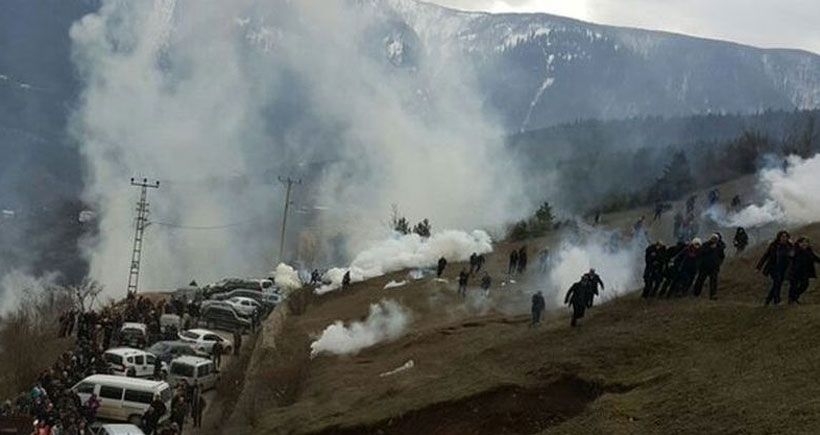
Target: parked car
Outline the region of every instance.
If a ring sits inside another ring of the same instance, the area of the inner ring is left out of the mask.
[[[223,354],[229,354],[232,348],[232,342],[220,336],[215,332],[205,329],[190,329],[179,334],[180,339],[193,344],[195,349],[199,351],[204,352],[211,355],[214,343],[218,342],[222,343],[223,349]]]
[[[148,408],[156,394],[165,403],[167,411],[160,419],[162,423],[170,417],[172,390],[169,384],[163,381],[154,381],[110,375],[92,375],[75,384],[72,389],[79,397],[81,403],[85,403],[92,394],[96,394],[100,402],[100,406],[97,412],[97,418],[107,420],[130,423],[137,426],[141,426],[142,416]]]
[[[120,329],[119,334],[118,344],[134,348],[144,348],[148,340],[148,329],[146,325],[142,323],[125,322]]]
[[[176,385],[184,379],[190,385],[198,385],[202,391],[213,388],[218,378],[218,374],[215,366],[212,360],[199,357],[188,356],[184,356],[171,360],[168,378],[169,383]]]
[[[200,315],[200,323],[203,324],[208,328],[214,328],[232,332],[238,330],[243,333],[249,331],[252,327],[252,323],[251,319],[240,315],[232,305],[220,302],[219,305],[212,304],[202,307]]]
[[[108,364],[112,374],[120,376],[137,377],[149,377],[153,376],[156,357],[154,354],[142,350],[131,348],[123,347],[110,349],[103,354],[103,358]],[[167,371],[167,365],[163,368]]]
[[[91,434],[96,435],[145,435],[143,431],[138,427],[132,424],[107,424],[95,423],[89,427]]]
[[[278,305],[285,299],[280,293],[276,292],[270,293],[244,289],[238,289],[229,292],[212,294],[210,299],[224,301],[236,297],[244,297],[252,299],[258,302],[261,306],[261,314],[263,317],[271,312]]]
[[[170,363],[175,358],[182,356],[206,356],[209,354],[196,350],[192,343],[180,340],[176,340],[172,341],[160,341],[145,350],[154,355],[162,361],[166,363]]]
[[[260,303],[253,299],[239,296],[235,296],[225,301],[234,307],[237,312],[242,314],[247,317],[252,317],[261,313],[262,307]]]

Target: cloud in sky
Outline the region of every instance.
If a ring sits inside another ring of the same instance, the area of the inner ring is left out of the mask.
[[[599,23],[669,31],[710,38],[726,40],[768,48],[796,48],[820,53],[820,26],[815,25],[820,19],[820,2],[816,0],[757,0],[753,2],[746,0],[428,0],[429,2],[460,9],[496,12],[545,12]]]

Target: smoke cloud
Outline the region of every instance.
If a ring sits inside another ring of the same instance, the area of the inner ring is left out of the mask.
[[[820,154],[808,159],[792,156],[788,157],[786,167],[770,167],[761,171],[758,175],[758,191],[764,198],[761,204],[752,204],[741,210],[729,213],[719,208],[709,210],[707,214],[714,220],[725,227],[738,227],[755,228],[774,223],[801,225],[820,221],[820,205],[816,199],[820,191]]]
[[[272,275],[274,278],[276,285],[283,290],[288,291],[296,290],[302,287],[302,282],[297,271],[292,267],[286,264],[280,263],[273,272]]]
[[[564,240],[557,251],[552,253],[553,265],[548,276],[548,283],[552,291],[549,295],[545,294],[545,298],[558,306],[563,305],[565,294],[574,283],[580,280],[581,276],[593,268],[602,279],[606,287],[600,296],[604,301],[616,298],[639,288],[642,271],[643,250],[646,246],[645,237],[635,237],[624,241],[619,233],[602,231],[587,228],[585,235]]]
[[[326,328],[318,339],[311,343],[311,357],[326,353],[336,355],[348,355],[355,354],[364,349],[382,342],[395,340],[404,334],[411,320],[410,312],[398,303],[391,300],[384,300],[379,303],[371,305],[368,317],[362,322],[353,322],[346,326],[342,321],[338,321]]]
[[[472,253],[483,254],[492,252],[492,240],[486,232],[477,230],[469,234],[461,231],[447,230],[432,234],[430,238],[423,238],[416,234],[400,235],[394,233],[393,238],[377,242],[356,256],[349,268],[333,268],[326,272],[324,279],[331,283],[317,289],[317,293],[321,294],[340,288],[345,272],[350,271],[351,282],[359,282],[389,273],[406,269],[432,267],[442,257],[451,262],[467,261]]]
[[[153,224],[147,229],[141,280],[143,289],[165,288],[196,279],[208,282],[229,275],[254,275],[267,270],[278,235],[283,199],[277,175],[303,176],[304,184],[294,188],[301,214],[289,222],[289,234],[300,231],[319,241],[325,262],[348,257],[390,234],[381,221],[392,203],[399,203],[415,219],[428,218],[439,228],[492,228],[518,217],[526,208],[521,181],[503,150],[503,132],[493,114],[485,113],[470,70],[455,52],[443,63],[428,62],[421,40],[382,2],[251,0],[212,2],[161,0],[136,2],[104,0],[99,11],[78,21],[70,30],[74,60],[85,86],[80,105],[73,115],[72,134],[81,146],[87,169],[85,197],[100,213],[100,236],[87,242],[92,275],[113,292],[125,288],[136,192],[127,182],[131,176],[156,178],[163,182],[159,190],[149,192]]]

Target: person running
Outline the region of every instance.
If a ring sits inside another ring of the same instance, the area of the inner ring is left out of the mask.
[[[774,241],[773,240],[755,267],[771,280],[771,285],[765,301],[766,306],[772,303],[778,305],[781,300],[781,291],[783,283],[786,278],[786,273],[791,262],[792,245],[788,231],[779,231]]]
[[[694,286],[694,296],[699,297],[703,289],[704,284],[707,279],[709,280],[709,298],[713,300],[717,299],[717,291],[720,268],[725,258],[725,246],[719,233],[715,233],[710,238],[702,247],[699,254],[698,271],[698,276]]]
[[[749,241],[749,237],[747,233],[743,227],[738,227],[736,231],[735,236],[733,241],[733,245],[736,249],[736,253],[739,254],[745,250],[748,245]]]
[[[679,241],[675,246],[667,248],[665,255],[663,267],[664,269],[663,276],[664,278],[663,283],[658,293],[658,297],[662,297],[665,295],[671,297],[675,289],[675,284],[680,275],[680,269],[682,258],[679,254],[685,249],[687,245],[683,241]]]
[[[675,283],[675,287],[672,292],[679,296],[686,296],[691,288],[698,272],[699,258],[702,245],[702,241],[698,238],[694,238],[690,244],[678,254],[679,267],[678,276]]]
[[[532,295],[531,304],[531,327],[536,327],[540,325],[543,312],[546,306],[545,300],[543,296],[541,290]]]
[[[600,276],[596,272],[595,268],[591,268],[588,273],[582,276],[582,280],[588,288],[586,292],[585,292],[587,308],[591,308],[594,302],[594,298],[599,295],[599,286],[601,291],[605,290],[604,284]]]
[[[463,268],[459,275],[458,282],[458,294],[462,297],[466,297],[467,286],[469,277],[469,273]]]
[[[645,267],[643,276],[645,285],[641,296],[644,298],[650,298],[655,296],[663,280],[663,263],[665,259],[665,254],[666,248],[662,241],[659,241],[647,247],[645,251]]]
[[[813,251],[809,239],[805,237],[801,237],[796,241],[790,274],[789,303],[794,303],[799,304],[799,298],[808,288],[810,280],[817,278],[815,263],[820,262],[820,258]]]
[[[573,312],[570,323],[571,327],[576,327],[578,319],[584,318],[585,311],[588,307],[588,302],[589,298],[588,293],[592,287],[588,281],[590,279],[585,275],[582,279],[571,286],[565,297],[564,304],[572,306]]]

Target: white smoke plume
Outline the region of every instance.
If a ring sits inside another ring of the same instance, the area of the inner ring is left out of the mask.
[[[643,263],[643,250],[645,246],[645,239],[641,237],[624,240],[616,233],[595,230],[575,241],[564,241],[552,255],[552,268],[548,276],[549,294],[544,295],[547,300],[559,305],[563,305],[565,294],[574,283],[580,280],[581,276],[593,268],[602,279],[606,287],[599,297],[604,301],[621,296],[640,287]]]
[[[364,349],[382,342],[395,340],[404,334],[411,321],[411,313],[400,304],[392,300],[383,300],[379,304],[371,304],[368,317],[363,322],[355,322],[345,325],[342,321],[338,321],[327,327],[318,339],[311,343],[311,356],[314,357],[323,353],[338,355],[350,355],[355,354]]]
[[[206,2],[191,0],[120,1],[104,0],[99,11],[74,24],[70,32],[76,66],[85,85],[80,105],[73,115],[72,134],[79,143],[88,168],[85,198],[96,205],[100,214],[100,236],[88,244],[92,275],[113,292],[125,286],[136,192],[127,181],[133,176],[161,179],[161,189],[150,193],[152,224],[146,233],[141,288],[165,288],[191,280],[212,281],[228,275],[256,275],[270,263],[284,199],[276,175],[304,176],[306,182],[295,190],[301,204],[317,204],[288,224],[314,234],[315,238],[350,256],[383,236],[381,220],[391,204],[398,201],[414,220],[428,217],[436,226],[446,228],[493,228],[526,212],[522,182],[503,149],[503,130],[493,114],[484,113],[474,79],[456,52],[444,63],[427,62],[426,48],[409,27],[398,21],[385,2],[253,0]],[[397,44],[402,46],[401,56],[395,57]]]
[[[432,234],[430,238],[423,238],[416,234],[400,235],[395,233],[392,238],[376,243],[357,255],[348,268],[334,268],[326,272],[324,279],[331,283],[317,289],[317,293],[322,294],[339,288],[346,271],[350,270],[351,282],[359,282],[389,273],[407,269],[432,267],[442,256],[450,262],[466,261],[472,253],[483,254],[492,252],[492,240],[486,232],[477,230],[469,234],[461,231],[446,230]]]
[[[299,273],[292,267],[286,264],[280,263],[273,272],[272,275],[274,278],[276,285],[287,292],[301,288],[303,284],[299,276]]]
[[[736,227],[757,228],[773,223],[796,225],[808,224],[820,220],[820,204],[817,200],[820,190],[820,153],[809,159],[791,156],[787,160],[787,168],[775,167],[766,168],[759,173],[757,190],[765,197],[761,204],[752,204],[739,211],[728,213],[719,208],[708,211],[709,216],[724,227]]]

